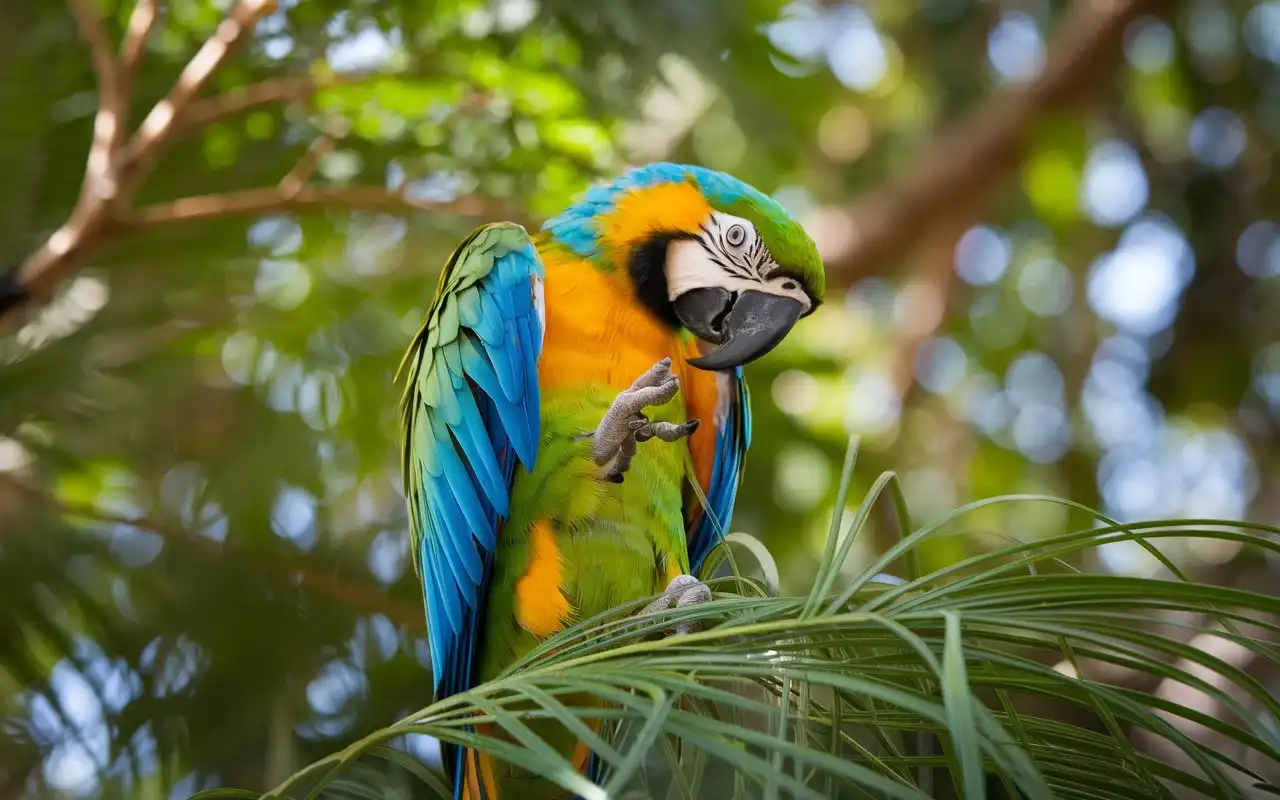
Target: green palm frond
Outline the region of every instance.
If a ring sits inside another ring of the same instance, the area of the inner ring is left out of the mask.
[[[1050,497],[1009,496],[967,505],[937,522],[917,529],[852,579],[841,578],[854,541],[882,492],[891,493],[904,531],[910,529],[895,476],[886,473],[863,501],[846,532],[834,528],[812,591],[806,596],[770,597],[754,582],[735,575],[714,580],[715,601],[636,620],[642,601],[566,630],[493,681],[424,709],[301,771],[269,794],[297,797],[352,793],[351,769],[360,756],[380,756],[415,774],[435,793],[446,793],[444,781],[396,747],[407,735],[421,734],[486,752],[536,772],[584,798],[639,796],[685,798],[729,796],[722,782],[708,788],[710,770],[727,769],[734,797],[984,798],[996,786],[1010,798],[1251,797],[1274,789],[1280,765],[1280,701],[1249,671],[1204,642],[1222,644],[1256,664],[1275,665],[1280,657],[1280,598],[1192,581],[1160,554],[1160,543],[1172,538],[1229,541],[1271,557],[1280,552],[1273,527],[1208,520],[1172,520],[1124,526],[1090,512],[1095,525],[1035,542],[1018,543],[938,570],[890,584],[874,579],[891,564],[911,557],[923,542],[990,503],[1065,503]],[[1067,565],[1068,557],[1122,540],[1139,542],[1168,567],[1169,579],[1083,574]],[[577,733],[609,768],[603,788],[590,784],[527,726],[534,719],[554,719]],[[700,623],[700,631],[682,636],[660,635],[680,621]],[[1143,681],[1097,680],[1092,664]],[[605,720],[609,735],[596,736],[585,720]],[[1217,708],[1176,699],[1190,692]],[[847,489],[853,465],[852,451],[842,481]],[[583,696],[608,702],[605,708],[584,703]]]

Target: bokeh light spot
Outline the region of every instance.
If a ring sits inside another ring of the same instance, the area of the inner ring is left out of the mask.
[[[1243,121],[1234,111],[1220,107],[1210,107],[1201,112],[1192,123],[1189,135],[1189,148],[1193,156],[1205,166],[1224,171],[1234,165],[1244,151],[1247,140],[1247,132]]]
[[[1172,63],[1176,45],[1173,31],[1165,22],[1157,18],[1147,17],[1139,20],[1132,24],[1126,33],[1125,44],[1126,57],[1132,66],[1142,72],[1155,73],[1164,70]]]
[[[854,375],[847,397],[845,420],[846,430],[850,433],[876,434],[885,432],[895,424],[900,414],[900,398],[889,375],[879,370],[870,370]]]
[[[802,370],[792,369],[780,373],[774,380],[772,387],[772,395],[775,402],[781,410],[794,416],[806,415],[817,406],[820,391],[817,379],[811,374]]]
[[[957,272],[964,281],[976,286],[989,285],[1000,279],[1009,267],[1012,251],[1010,242],[1004,234],[989,226],[980,225],[971,228],[963,234],[956,247],[955,256]]]
[[[1035,78],[1043,68],[1045,59],[1045,42],[1033,17],[1023,12],[1009,11],[1001,14],[999,21],[990,32],[988,39],[988,58],[995,71],[1005,80],[1013,82],[1026,82]]]
[[[968,358],[962,346],[950,337],[938,337],[923,343],[916,354],[915,371],[918,382],[927,390],[935,394],[946,395],[956,391],[962,384],[966,376],[968,365]]]
[[[1255,56],[1280,65],[1280,3],[1274,1],[1257,3],[1244,18],[1242,27],[1245,44]]]
[[[779,505],[794,512],[806,512],[814,509],[826,494],[830,484],[831,468],[828,458],[818,449],[804,443],[785,446],[778,455],[777,480],[774,489],[774,496]]]
[[[1237,240],[1236,257],[1240,269],[1250,276],[1261,279],[1280,277],[1280,226],[1269,220],[1259,220],[1248,225]]]
[[[1128,144],[1119,140],[1109,140],[1094,146],[1087,160],[1080,189],[1081,207],[1097,225],[1115,227],[1127,222],[1140,212],[1147,203],[1149,191],[1147,176],[1135,150]]]
[[[828,49],[827,58],[832,73],[843,85],[861,92],[869,92],[877,87],[886,76],[889,68],[889,58],[885,45],[871,20],[862,10],[855,7],[844,7],[841,15],[844,26],[843,30],[835,36]]]
[[[817,132],[818,144],[824,155],[833,160],[842,163],[849,163],[857,160],[865,154],[871,143],[871,127],[866,115],[854,105],[837,105],[828,110],[821,119]]]
[[[1098,258],[1090,269],[1088,292],[1090,304],[1099,315],[1134,333],[1148,336],[1161,331],[1171,323],[1176,312],[1178,299],[1194,273],[1194,256],[1182,232],[1166,220],[1148,219],[1134,223],[1122,236],[1117,249]]]
[[[1042,258],[1033,260],[1024,265],[1019,272],[1017,286],[1019,297],[1027,309],[1038,316],[1049,317],[1063,313],[1070,305],[1074,297],[1074,279],[1072,274],[1065,266],[1055,259]]]

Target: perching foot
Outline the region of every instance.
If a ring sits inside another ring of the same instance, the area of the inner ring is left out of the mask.
[[[664,405],[674,397],[679,388],[679,378],[670,372],[671,358],[665,358],[640,376],[630,388],[620,393],[605,414],[593,436],[592,457],[602,470],[602,478],[613,483],[621,483],[635,453],[638,443],[654,438],[669,442],[673,442],[688,436],[697,429],[700,420],[692,419],[683,423],[653,422],[641,411],[647,407]]]
[[[690,575],[681,574],[675,577],[670,581],[664,594],[649,604],[640,612],[640,616],[646,616],[671,608],[710,602],[711,594],[707,585]],[[693,632],[697,626],[697,622],[678,622],[673,635],[680,635]]]

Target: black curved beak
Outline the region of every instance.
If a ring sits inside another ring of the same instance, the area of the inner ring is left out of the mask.
[[[795,299],[754,291],[745,291],[735,295],[721,288],[694,289],[678,297],[674,304],[676,314],[684,325],[701,339],[719,345],[714,351],[704,356],[687,360],[689,364],[702,370],[726,370],[745,364],[761,357],[778,345],[804,313],[805,306]]]

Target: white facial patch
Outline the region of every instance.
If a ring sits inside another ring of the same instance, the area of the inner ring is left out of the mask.
[[[703,233],[698,239],[681,239],[672,241],[668,248],[665,268],[668,288],[668,299],[674,301],[678,296],[698,288],[721,288],[735,293],[749,290],[787,297],[802,303],[807,313],[812,301],[798,280],[786,275],[770,276],[778,267],[751,222],[742,218],[715,211],[703,227]]]

